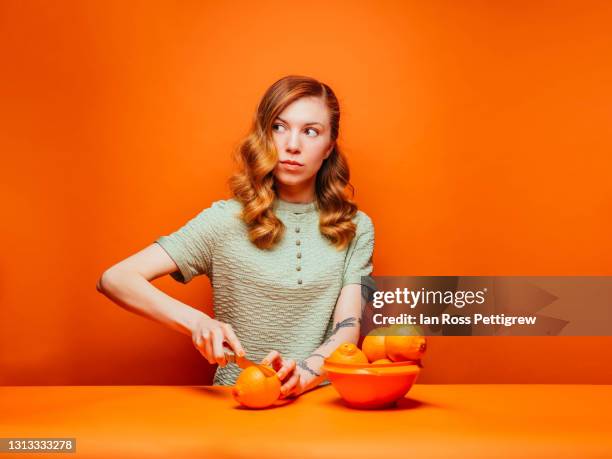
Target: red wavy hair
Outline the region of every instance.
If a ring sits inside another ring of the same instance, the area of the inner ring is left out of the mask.
[[[272,136],[272,125],[277,116],[290,104],[303,97],[319,97],[323,99],[330,113],[331,140],[334,144],[334,148],[317,173],[315,186],[316,204],[319,210],[319,230],[339,250],[345,248],[355,236],[356,226],[352,220],[357,211],[357,205],[346,196],[347,186],[354,193],[354,187],[349,183],[350,175],[348,162],[338,146],[337,141],[339,130],[340,112],[338,100],[329,86],[311,77],[290,75],[275,82],[265,93],[258,105],[250,131],[236,149],[235,156],[240,170],[230,178],[230,188],[235,198],[242,203],[243,208],[241,216],[248,228],[249,239],[260,249],[271,249],[282,237],[285,229],[283,223],[274,213],[272,209],[276,194],[273,172],[278,162],[278,155]]]

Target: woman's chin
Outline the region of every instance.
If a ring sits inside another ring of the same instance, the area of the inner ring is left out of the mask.
[[[293,187],[298,186],[304,184],[307,180],[303,177],[299,175],[293,174],[288,174],[282,173],[275,176],[275,180],[278,185],[288,187]]]

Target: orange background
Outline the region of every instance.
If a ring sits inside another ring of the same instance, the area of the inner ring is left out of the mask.
[[[95,291],[95,282],[104,269],[175,229],[213,201],[227,197],[226,180],[232,169],[230,152],[247,130],[257,102],[269,85],[286,74],[309,74],[335,88],[342,108],[340,144],[349,157],[357,201],[376,226],[375,275],[612,275],[611,160],[612,66],[610,59],[612,6],[609,2],[312,2],[301,4],[270,2],[75,1],[3,1],[0,7],[0,150],[2,154],[2,254],[0,270],[0,384],[210,384],[213,370],[192,346],[189,338],[119,308]],[[458,338],[433,338],[419,382],[571,382],[612,383],[611,338]],[[184,287],[167,277],[154,283],[181,301],[210,311],[209,280],[201,277]]]

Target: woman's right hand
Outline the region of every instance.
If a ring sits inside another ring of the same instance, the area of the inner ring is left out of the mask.
[[[223,342],[227,342],[237,356],[244,356],[245,352],[230,324],[218,321],[204,314],[195,324],[192,331],[192,340],[196,348],[206,359],[211,364],[218,364],[223,367],[227,363],[225,359]]]

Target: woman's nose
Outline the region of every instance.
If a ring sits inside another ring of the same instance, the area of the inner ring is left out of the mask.
[[[294,132],[290,132],[288,142],[286,147],[287,151],[294,152],[299,151],[300,146],[299,141],[299,132],[292,131]]]

